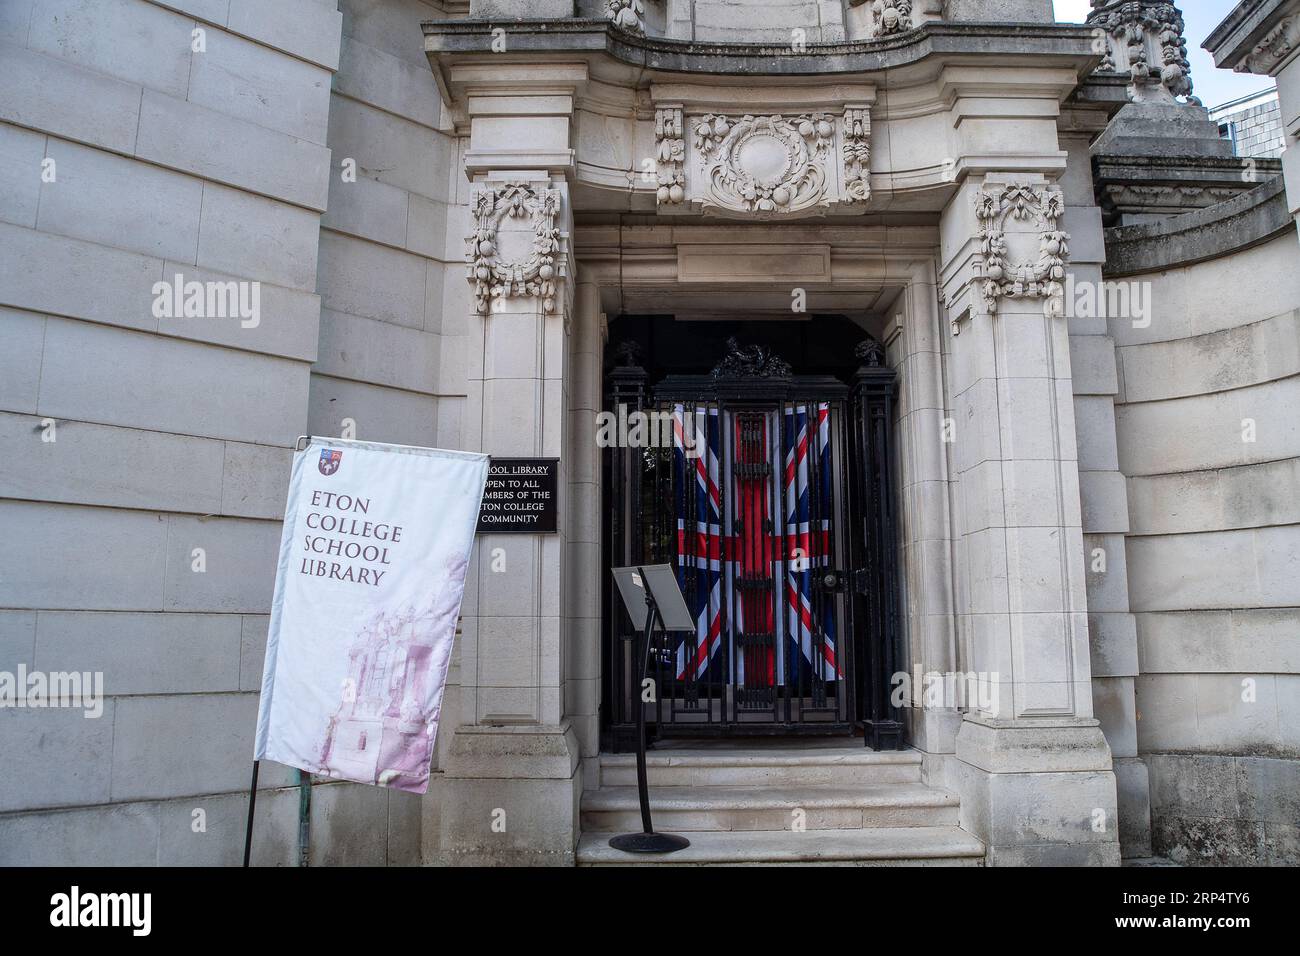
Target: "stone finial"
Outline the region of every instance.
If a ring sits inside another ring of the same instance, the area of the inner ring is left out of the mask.
[[[1136,101],[1175,101],[1179,96],[1191,99],[1192,84],[1183,16],[1176,5],[1166,0],[1092,0],[1092,11],[1085,22],[1099,32],[1098,40],[1105,39],[1104,58],[1099,71],[1126,73],[1131,77],[1129,98]]]

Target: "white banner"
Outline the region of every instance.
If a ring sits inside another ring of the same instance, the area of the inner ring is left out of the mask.
[[[254,759],[268,759],[320,775],[422,793],[426,790],[444,688],[489,461],[486,455],[316,437],[294,456],[270,622]]]

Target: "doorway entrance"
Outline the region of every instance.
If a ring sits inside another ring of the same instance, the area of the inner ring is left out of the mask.
[[[878,344],[850,321],[819,322],[823,353],[795,346],[806,363],[798,370],[765,342],[780,341],[785,323],[765,323],[711,344],[726,329],[712,328],[685,351],[661,320],[648,320],[649,334],[622,340],[611,372],[608,409],[626,441],[614,442],[605,455],[605,548],[609,565],[671,564],[696,623],[695,630],[658,635],[651,650],[648,685],[634,688],[635,634],[619,602],[607,593],[605,606],[606,740],[612,750],[633,748],[636,706],[643,706],[652,737],[851,734],[862,725],[872,745],[898,745],[901,734],[881,680],[893,665],[895,610],[888,440],[893,381]],[[694,369],[688,352],[699,350]]]

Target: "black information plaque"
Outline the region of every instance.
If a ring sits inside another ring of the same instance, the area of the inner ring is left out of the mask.
[[[557,533],[558,459],[518,459],[492,458],[478,521],[477,533]]]

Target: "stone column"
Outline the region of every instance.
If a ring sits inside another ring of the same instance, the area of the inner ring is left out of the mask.
[[[967,659],[996,692],[967,711],[958,736],[949,782],[961,792],[963,824],[987,843],[990,864],[1110,864],[1118,861],[1115,782],[1109,750],[1092,709],[1084,556],[1068,329],[1058,312],[1069,242],[1061,226],[1065,200],[1060,189],[1040,173],[989,174],[967,177],[942,216],[941,241],[950,318],[951,435],[956,491],[958,621]]]

